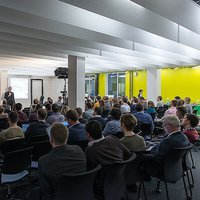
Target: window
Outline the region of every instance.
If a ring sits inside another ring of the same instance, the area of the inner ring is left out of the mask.
[[[10,85],[12,88],[12,92],[13,90],[16,99],[28,99],[28,79],[26,78],[11,78],[10,81]]]
[[[86,75],[85,80],[85,93],[87,96],[91,96],[94,97],[95,95],[95,83],[96,75]]]
[[[121,96],[125,96],[125,73],[112,73],[107,75],[108,90],[107,94],[109,95],[113,95],[114,97]]]

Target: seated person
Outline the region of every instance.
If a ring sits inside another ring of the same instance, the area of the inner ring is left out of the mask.
[[[134,133],[133,130],[135,127],[137,123],[137,119],[131,114],[123,114],[121,117],[120,121],[121,125],[122,132],[124,133],[124,137],[121,140],[121,141],[124,145],[125,146],[131,151],[142,151],[146,150],[146,145],[143,137],[140,136]]]
[[[176,108],[178,103],[177,100],[172,100],[170,103],[170,108],[169,108],[165,111],[164,116],[171,114],[176,114],[176,110],[178,110]]]
[[[186,97],[184,100],[184,105],[187,110],[187,113],[193,113],[192,104],[190,103],[191,101],[190,97]]]
[[[85,125],[80,123],[78,120],[78,115],[76,111],[74,110],[69,110],[66,115],[67,121],[69,125],[69,131],[68,144],[73,144],[82,140],[87,140],[86,134],[85,131]]]
[[[18,115],[17,112],[10,112],[8,116],[8,118],[9,128],[6,129],[0,132],[0,146],[6,139],[17,138],[15,137],[24,138],[24,134],[22,130],[17,124],[19,117],[18,119]]]
[[[95,167],[99,164],[105,165],[110,164],[111,164],[116,161],[122,161],[128,159],[130,156],[130,151],[121,143],[119,139],[114,136],[110,135],[106,137],[105,138],[102,134],[102,128],[101,124],[97,121],[95,120],[91,120],[86,124],[85,129],[87,133],[89,141],[90,141],[88,144],[88,148],[86,149],[87,163],[88,168],[91,169]]]
[[[121,102],[122,102],[121,108],[120,108],[122,113],[128,113],[132,110],[130,110],[130,106],[128,104],[128,98],[124,97],[123,97]]]
[[[41,108],[39,110],[38,108],[37,115],[38,121],[36,122],[31,123],[28,127],[25,133],[25,140],[29,143],[31,143],[33,138],[37,136],[45,135],[47,136],[46,128],[50,126],[49,124],[45,122],[45,119],[47,115],[47,111],[45,109]]]
[[[83,115],[82,117],[83,113],[82,108],[78,107],[79,108],[75,108],[76,111],[78,115],[79,121],[81,124],[86,124],[87,122],[87,120],[83,118]]]
[[[169,135],[164,139],[157,145],[151,150],[151,154],[147,155],[143,155],[142,161],[144,169],[146,173],[153,176],[157,176],[161,173],[162,173],[164,163],[166,155],[174,148],[185,147],[189,145],[190,143],[186,135],[181,132],[180,129],[180,121],[176,115],[167,115],[162,119],[163,121],[163,125],[165,132]]]
[[[183,132],[188,138],[190,142],[195,142],[193,141],[198,140],[199,136],[199,135],[196,129],[194,128],[198,125],[199,121],[199,118],[194,114],[185,114],[184,118],[183,119],[181,124],[183,127]]]
[[[2,103],[2,107],[4,108],[4,112],[6,113],[10,113],[11,111],[11,106],[7,104],[7,100],[5,98]]]
[[[177,109],[176,112],[176,114],[180,121],[182,121],[184,117],[187,112],[187,109],[183,106],[179,106],[175,109]]]
[[[101,116],[103,112],[103,109],[100,107],[95,107],[94,110],[93,115],[94,116],[87,121],[94,120],[99,121],[102,126],[102,129],[104,129],[106,124],[106,120],[103,118]]]
[[[55,196],[56,188],[58,181],[62,174],[66,173],[69,174],[74,174],[87,171],[86,170],[86,158],[84,153],[80,147],[75,145],[66,145],[67,140],[68,136],[68,130],[63,124],[59,123],[54,123],[50,131],[50,142],[53,148],[50,153],[41,157],[39,160],[39,183],[41,190],[41,194],[42,198],[40,199],[53,200]]]
[[[92,117],[93,117],[93,112],[95,111],[91,108],[93,108],[93,104],[91,102],[87,102],[86,105],[86,110],[83,114],[83,118],[87,120]]]
[[[136,109],[136,113],[133,113],[133,114],[136,118],[139,124],[140,123],[151,124],[151,128],[153,131],[154,127],[154,124],[151,116],[148,114],[144,112],[144,108],[142,104],[139,102],[136,104],[135,111]]]
[[[34,122],[38,121],[37,115],[37,111],[40,107],[41,108],[43,107],[39,104],[34,104],[33,107],[34,105],[34,109],[31,113],[28,120],[28,123]]]
[[[52,108],[52,104],[48,103],[46,105],[45,103],[45,108],[47,112],[47,117],[45,118],[47,118],[51,115],[53,114]]]
[[[157,107],[158,108],[159,107],[163,107],[164,106],[164,102],[162,100],[162,96],[157,96],[156,100],[157,100],[156,108]]]
[[[17,112],[19,117],[18,124],[20,126],[23,124],[21,123],[26,123],[28,118],[26,114],[26,112],[25,114],[22,110],[22,104],[20,103],[16,103],[15,106],[16,112]]]
[[[53,125],[54,122],[64,122],[65,120],[64,114],[63,116],[59,111],[60,109],[58,105],[54,103],[53,105],[52,103],[52,108],[53,114],[49,116],[46,120],[46,124],[47,123],[51,125]]]
[[[0,106],[0,119],[7,119],[8,118],[8,114],[6,113],[4,113],[4,107],[2,106]]]
[[[115,108],[114,106],[110,112],[110,117],[111,115],[110,121],[108,121],[102,133],[103,133],[104,136],[111,135],[115,134],[121,131],[120,124],[121,110],[119,108]]]

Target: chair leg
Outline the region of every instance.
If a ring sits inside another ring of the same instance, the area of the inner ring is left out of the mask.
[[[165,186],[167,198],[167,200],[169,200],[169,196],[167,183],[165,181]]]
[[[188,183],[190,195],[187,197],[192,197],[192,186],[191,188],[192,183],[191,183],[188,171],[186,171],[186,172]]]
[[[190,175],[192,180],[191,187],[194,187],[194,179],[192,171],[192,169],[188,170],[190,171]]]
[[[142,186],[143,184],[143,189],[145,200],[147,200],[146,192],[144,182],[145,181],[141,180]]]
[[[192,167],[194,170],[195,166],[195,165],[192,153],[190,150],[190,155],[192,163]]]
[[[182,177],[183,179],[184,187],[186,195],[186,198],[189,199],[189,195],[188,194],[186,185],[184,175]]]
[[[157,193],[161,193],[160,184],[160,180],[158,180],[157,183],[156,191]]]
[[[140,196],[141,188],[142,181],[140,180],[138,193],[137,200],[139,200]]]

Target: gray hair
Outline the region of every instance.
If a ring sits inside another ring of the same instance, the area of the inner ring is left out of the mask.
[[[162,122],[165,124],[169,124],[175,127],[180,127],[180,121],[176,115],[167,115],[162,118]]]

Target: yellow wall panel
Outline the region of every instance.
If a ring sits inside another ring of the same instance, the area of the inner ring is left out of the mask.
[[[124,74],[126,75],[125,80],[125,85],[126,83],[125,90],[125,96],[126,96],[130,99],[131,98],[130,95],[130,88],[131,90],[130,85],[131,71],[128,71]]]
[[[161,72],[161,91],[164,102],[165,101],[169,100],[174,99],[175,96],[180,96],[183,100],[186,96],[190,97],[192,102],[196,102],[199,103],[200,97],[200,68],[195,69],[193,68],[180,68],[178,69],[162,69]]]
[[[102,96],[101,97],[105,96],[106,92],[106,74],[105,73],[101,73],[100,75],[99,73],[98,80],[98,95]]]
[[[140,89],[143,89],[143,97],[146,98],[147,94],[147,71],[138,71],[137,74],[137,76],[134,76],[133,74],[133,96],[136,96],[136,98]]]

